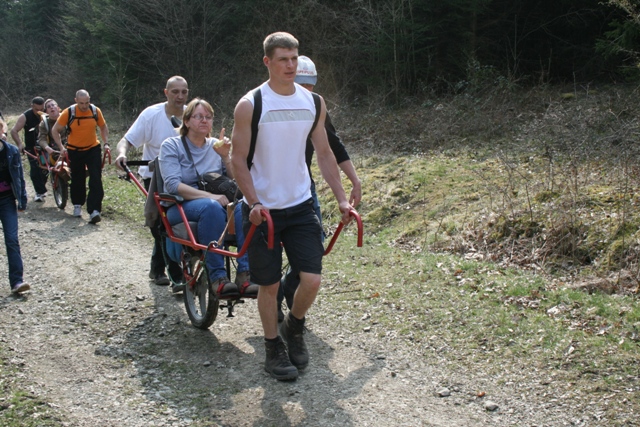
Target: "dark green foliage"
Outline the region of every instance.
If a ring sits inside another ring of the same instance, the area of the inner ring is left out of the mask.
[[[313,57],[320,71],[318,91],[337,102],[371,101],[400,105],[408,99],[423,100],[435,94],[483,91],[518,84],[593,82],[619,76],[619,67],[633,65],[637,43],[638,23],[626,17],[624,10],[600,1],[450,0],[436,2],[425,0],[318,1],[270,0],[187,0],[180,2],[165,0],[29,0],[0,2],[0,15],[6,25],[0,35],[0,96],[4,103],[21,105],[34,94],[58,96],[62,104],[72,103],[76,88],[87,88],[97,103],[114,108],[126,119],[150,103],[161,99],[166,78],[179,73],[189,80],[192,95],[207,98],[227,118],[239,97],[268,77],[262,62],[262,39],[271,32],[281,30],[293,33],[301,42],[300,53]]]

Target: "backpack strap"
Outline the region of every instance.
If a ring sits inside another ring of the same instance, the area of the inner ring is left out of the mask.
[[[321,110],[321,103],[320,96],[312,91],[312,96],[313,98],[316,111],[316,113],[312,127],[310,131],[308,139],[310,139],[311,135],[315,129],[319,120],[319,118]]]
[[[252,160],[254,155],[256,142],[257,138],[259,121],[262,113],[262,99],[260,86],[252,91],[252,93],[254,100],[253,111],[251,125],[251,138],[249,151],[247,157],[247,166],[250,170],[253,164]]]
[[[254,100],[253,111],[251,125],[251,138],[249,151],[247,157],[247,165],[250,170],[253,163],[252,160],[254,155],[257,138],[259,121],[262,113],[262,99],[260,86],[252,91],[252,93]],[[321,101],[319,95],[313,92],[312,95],[316,111],[314,121],[308,137],[309,140],[318,123],[321,110]]]
[[[92,117],[82,117],[76,118],[76,103],[68,108],[69,112],[69,116],[68,120],[67,127],[69,134],[71,131],[71,125],[77,118],[78,120],[87,119],[91,118],[95,120],[97,126],[98,119],[97,112],[97,108],[94,104],[90,104],[90,109],[92,113]]]

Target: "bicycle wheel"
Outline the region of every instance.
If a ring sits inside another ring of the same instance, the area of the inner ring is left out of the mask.
[[[191,322],[196,328],[203,329],[209,328],[214,322],[217,316],[219,305],[219,299],[209,280],[209,276],[207,270],[204,260],[196,256],[192,256],[189,262],[189,274],[185,274],[185,279],[187,283],[183,293],[186,310]]]
[[[51,186],[52,186],[54,198],[56,204],[59,209],[65,209],[68,199],[68,182],[63,179],[59,178],[58,174],[52,171],[49,175],[50,175]]]

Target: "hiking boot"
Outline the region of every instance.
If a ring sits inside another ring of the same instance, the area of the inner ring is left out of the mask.
[[[90,218],[89,222],[92,224],[95,224],[101,221],[101,216],[99,211],[95,210],[90,214]]]
[[[27,283],[21,282],[11,287],[11,292],[15,294],[21,293],[30,290],[30,285]]]
[[[81,205],[74,205],[73,216],[76,217],[81,217],[82,212],[82,208]]]
[[[237,285],[229,280],[227,277],[221,277],[223,278],[216,279],[213,283],[213,287],[216,291],[219,298],[224,299],[231,299],[236,298],[240,296],[239,290]]]
[[[295,380],[298,376],[298,371],[296,367],[292,365],[287,354],[286,346],[279,336],[275,342],[265,340],[265,348],[266,356],[264,368],[272,377],[280,381]]]
[[[290,311],[280,325],[279,330],[280,334],[287,345],[290,361],[297,369],[302,370],[308,365],[309,359],[308,351],[303,336],[305,319],[299,320],[293,317]]]
[[[241,296],[245,298],[257,298],[259,286],[255,284],[250,282],[250,274],[247,270],[247,272],[240,272],[236,273],[235,281],[234,281],[239,290]]]
[[[161,274],[156,275],[154,279],[155,284],[159,286],[167,286],[170,284],[170,280],[169,279],[164,273],[159,273]]]

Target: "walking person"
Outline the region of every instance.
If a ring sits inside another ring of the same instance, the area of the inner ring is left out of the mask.
[[[18,234],[18,211],[26,210],[27,198],[23,169],[19,149],[7,142],[4,138],[0,138],[0,221],[2,225],[9,269],[9,283],[12,293],[21,293],[30,289],[30,285],[23,281],[23,262],[20,249]],[[0,119],[0,128],[3,128],[4,121]]]
[[[325,119],[325,129],[327,133],[328,141],[339,167],[352,183],[352,188],[349,201],[354,208],[358,206],[361,199],[361,183],[354,166],[346,149],[334,127],[327,112]],[[299,276],[298,272],[289,268],[287,272],[283,277],[278,295],[278,320],[281,321],[285,318],[282,309],[282,302],[286,299],[287,307],[291,309],[293,302],[293,296],[299,284]],[[306,56],[299,56],[295,82],[312,93],[318,78],[316,67],[312,60]],[[311,181],[311,195],[313,199],[315,212],[322,227],[322,215],[314,181],[311,172],[311,164],[315,150],[312,141],[308,137],[305,154],[306,163]],[[325,236],[323,231],[323,243]]]
[[[261,112],[257,128],[257,135],[252,135],[252,121],[255,104],[254,91],[249,92],[237,104],[234,115],[234,128],[232,136],[232,164],[235,178],[244,196],[243,211],[243,225],[246,233],[252,223],[259,226],[249,245],[249,263],[251,267],[251,281],[259,285],[258,306],[264,333],[266,354],[264,369],[277,380],[293,380],[308,365],[309,356],[303,335],[306,314],[316,298],[321,282],[322,258],[324,250],[322,242],[322,229],[314,210],[311,195],[311,181],[305,160],[306,141],[309,134],[315,149],[321,173],[335,195],[344,224],[349,222],[351,207],[342,186],[336,161],[328,143],[325,128],[326,107],[322,98],[294,83],[298,59],[298,42],[290,33],[278,32],[268,35],[263,43],[264,53],[263,61],[269,72],[269,79],[259,87],[261,98]],[[300,284],[294,295],[292,310],[287,314],[278,331],[277,300],[282,264],[282,243],[291,267],[300,272]],[[263,237],[266,233],[266,226],[263,222],[262,209],[270,213],[274,228],[274,249],[269,250]],[[252,137],[256,139],[252,150]]]
[[[128,151],[132,147],[138,148],[142,147],[142,160],[152,161],[159,156],[162,142],[166,139],[179,135],[171,120],[172,116],[182,120],[189,91],[187,82],[182,76],[174,76],[168,79],[164,92],[167,101],[152,105],[143,110],[124,136],[118,143],[117,150],[116,166],[121,169],[126,164]],[[151,257],[149,277],[154,280],[156,285],[167,286],[171,282],[165,272],[166,267],[162,249],[162,240],[158,227],[151,227],[151,233],[154,238],[154,246]],[[182,271],[178,264],[170,260],[168,267],[170,276],[173,280],[172,289],[174,293],[182,291],[185,285],[182,281]],[[138,171],[143,180],[144,187],[148,191],[153,174],[147,166],[141,166]]]
[[[10,132],[13,140],[21,153],[27,151],[32,155],[36,156],[35,148],[38,138],[38,128],[41,121],[41,115],[44,109],[44,99],[38,96],[32,99],[31,108],[20,115]],[[34,202],[43,202],[47,191],[46,187],[47,175],[47,171],[39,167],[38,161],[36,157],[27,156],[29,161],[30,169],[29,175],[33,185],[35,193]],[[24,130],[24,144],[20,137],[20,130]]]
[[[76,104],[69,107],[61,113],[53,129],[52,135],[57,145],[62,146],[61,133],[66,129],[68,133],[67,151],[70,164],[71,175],[70,194],[72,203],[74,206],[73,217],[82,217],[82,206],[87,203],[87,211],[90,215],[89,223],[95,224],[101,221],[102,204],[104,193],[102,178],[102,150],[96,134],[96,128],[98,128],[104,145],[108,147],[108,139],[109,133],[107,124],[100,109],[90,103],[90,95],[86,90],[82,89],[77,91],[75,99]],[[89,176],[89,190],[87,195],[86,182],[87,172]]]

